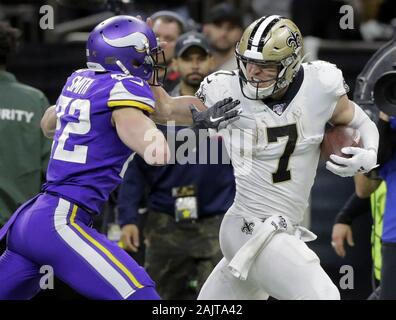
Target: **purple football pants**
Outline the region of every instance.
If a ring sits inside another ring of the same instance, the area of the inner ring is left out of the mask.
[[[8,229],[7,249],[0,258],[0,299],[29,299],[39,292],[43,285],[44,270],[53,270],[53,274],[81,294],[92,299],[159,299],[154,283],[145,271],[121,248],[91,227],[92,221],[91,215],[71,202],[53,195],[43,194],[34,198],[19,209],[10,220],[16,220],[3,227]],[[4,228],[0,234],[4,233]]]

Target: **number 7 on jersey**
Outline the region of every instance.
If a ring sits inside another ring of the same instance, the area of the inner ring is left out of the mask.
[[[287,136],[288,138],[284,151],[282,155],[279,160],[277,171],[272,174],[273,183],[277,183],[287,181],[291,179],[291,174],[289,169],[288,171],[289,160],[292,153],[294,152],[297,141],[298,136],[297,127],[295,123],[284,126],[267,128],[268,143],[273,143],[278,142],[278,138]]]

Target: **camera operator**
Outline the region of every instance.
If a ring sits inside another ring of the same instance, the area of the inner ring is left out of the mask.
[[[376,290],[368,299],[396,299],[396,248],[396,62],[396,31],[394,39],[381,48],[368,62],[357,80],[357,88],[355,92],[355,100],[366,106],[373,117],[378,117],[377,124],[380,136],[377,162],[380,166],[366,175],[355,175],[355,193],[351,197],[336,218],[336,222],[333,227],[332,242],[334,249],[339,256],[345,256],[344,241],[353,246],[352,230],[350,226],[356,217],[368,211],[370,207],[369,197],[371,197],[371,209],[373,216],[372,251],[374,266],[374,282],[380,281],[380,290]]]
[[[380,131],[380,147],[382,144],[382,152],[379,156],[381,166],[377,170],[379,177],[386,182],[387,189],[383,219],[382,248],[381,288],[379,296],[381,300],[396,299],[396,275],[394,271],[396,268],[396,151],[396,117],[385,114],[381,112],[378,126]],[[356,193],[361,198],[367,197],[378,188],[380,184],[380,180],[374,180],[361,175],[355,178]]]

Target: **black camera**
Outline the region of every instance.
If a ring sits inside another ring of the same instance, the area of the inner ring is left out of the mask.
[[[361,106],[370,116],[374,121],[378,120],[379,109],[390,116],[396,115],[396,31],[393,39],[377,50],[367,63],[357,79],[353,100]]]
[[[373,95],[375,104],[379,109],[385,113],[390,116],[396,116],[396,62],[393,67],[395,70],[384,73],[376,82],[374,86],[374,90]]]

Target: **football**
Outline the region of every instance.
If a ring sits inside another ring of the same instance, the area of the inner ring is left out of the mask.
[[[324,161],[330,160],[330,155],[333,154],[343,157],[348,158],[352,155],[343,154],[341,151],[342,148],[347,147],[362,147],[362,143],[360,137],[360,132],[353,128],[346,126],[334,126],[327,130],[326,130],[321,146],[321,159],[326,160]]]

